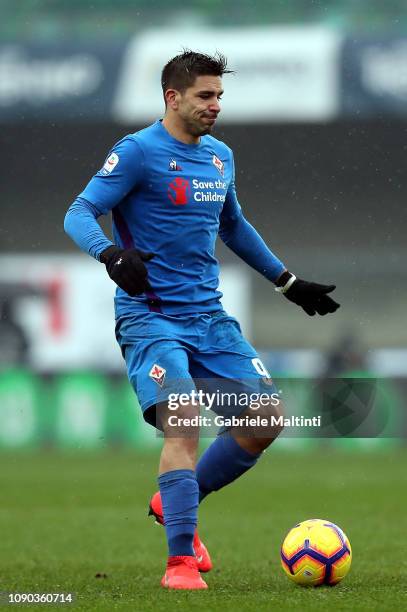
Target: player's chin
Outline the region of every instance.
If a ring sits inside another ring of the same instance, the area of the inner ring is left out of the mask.
[[[215,123],[211,123],[209,124],[203,125],[201,128],[200,135],[204,135],[209,134],[211,133],[215,125]]]
[[[201,130],[200,133],[201,136],[209,134],[212,132],[212,126],[207,126]]]

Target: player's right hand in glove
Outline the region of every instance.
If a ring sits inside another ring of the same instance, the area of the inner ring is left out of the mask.
[[[105,264],[109,276],[117,285],[132,297],[139,295],[151,289],[148,279],[148,274],[147,269],[144,263],[149,261],[154,257],[154,253],[146,253],[136,249],[123,249],[113,245],[101,253],[100,257],[100,261]]]
[[[284,295],[290,301],[302,307],[308,315],[313,316],[317,313],[322,316],[336,311],[341,306],[327,294],[332,292],[337,287],[334,285],[324,285],[299,279],[289,272],[285,271],[278,280],[276,290]]]

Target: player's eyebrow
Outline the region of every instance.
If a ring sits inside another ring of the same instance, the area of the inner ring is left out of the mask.
[[[199,90],[196,95],[209,94],[210,94],[217,93],[213,91],[215,90]],[[224,91],[225,90],[220,90],[217,95],[219,96],[223,95]]]

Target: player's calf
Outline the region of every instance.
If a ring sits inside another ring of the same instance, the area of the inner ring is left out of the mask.
[[[196,462],[199,439],[199,427],[198,423],[199,411],[199,407],[192,404],[181,405],[175,410],[170,410],[167,403],[157,405],[157,421],[164,434],[164,442],[160,460],[160,473],[166,472],[179,469],[187,469],[194,470]]]
[[[158,404],[157,411],[157,418],[164,433],[164,443],[160,460],[160,474],[158,480],[162,503],[162,510],[168,546],[169,561],[164,579],[163,586],[170,588],[206,588],[205,583],[201,582],[197,566],[193,544],[197,523],[197,513],[199,502],[199,489],[195,472],[196,457],[199,438],[199,428],[194,418],[198,413],[198,408],[192,405],[180,405],[176,416],[170,408],[169,404]],[[177,563],[173,564],[176,559]]]

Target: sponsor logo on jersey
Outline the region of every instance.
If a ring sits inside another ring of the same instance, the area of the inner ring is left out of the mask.
[[[176,160],[172,158],[169,161],[169,170],[172,171],[182,171],[182,167],[178,165]]]
[[[157,364],[154,364],[151,369],[149,373],[149,377],[153,379],[159,386],[162,386],[164,382],[166,373],[166,369],[165,369]]]
[[[197,202],[224,202],[226,197],[227,183],[218,178],[216,181],[208,180],[203,180],[193,179],[192,184],[194,191],[193,199]],[[220,192],[214,190],[223,190],[223,193],[218,193]]]
[[[213,155],[212,161],[215,166],[221,175],[223,178],[224,176],[224,165],[222,161],[215,155]]]
[[[101,171],[101,174],[106,175],[110,174],[113,170],[119,161],[119,157],[116,153],[112,153],[106,160],[104,165]]]
[[[168,196],[171,202],[176,205],[187,205],[191,191],[191,187],[189,181],[180,177],[177,177],[169,184],[168,189]]]
[[[196,202],[225,202],[228,183],[220,179],[214,180],[200,180],[193,178],[192,183],[193,200]],[[191,194],[191,182],[180,177],[177,177],[169,183],[168,190],[168,196],[171,202],[176,205],[185,205],[189,202]]]

